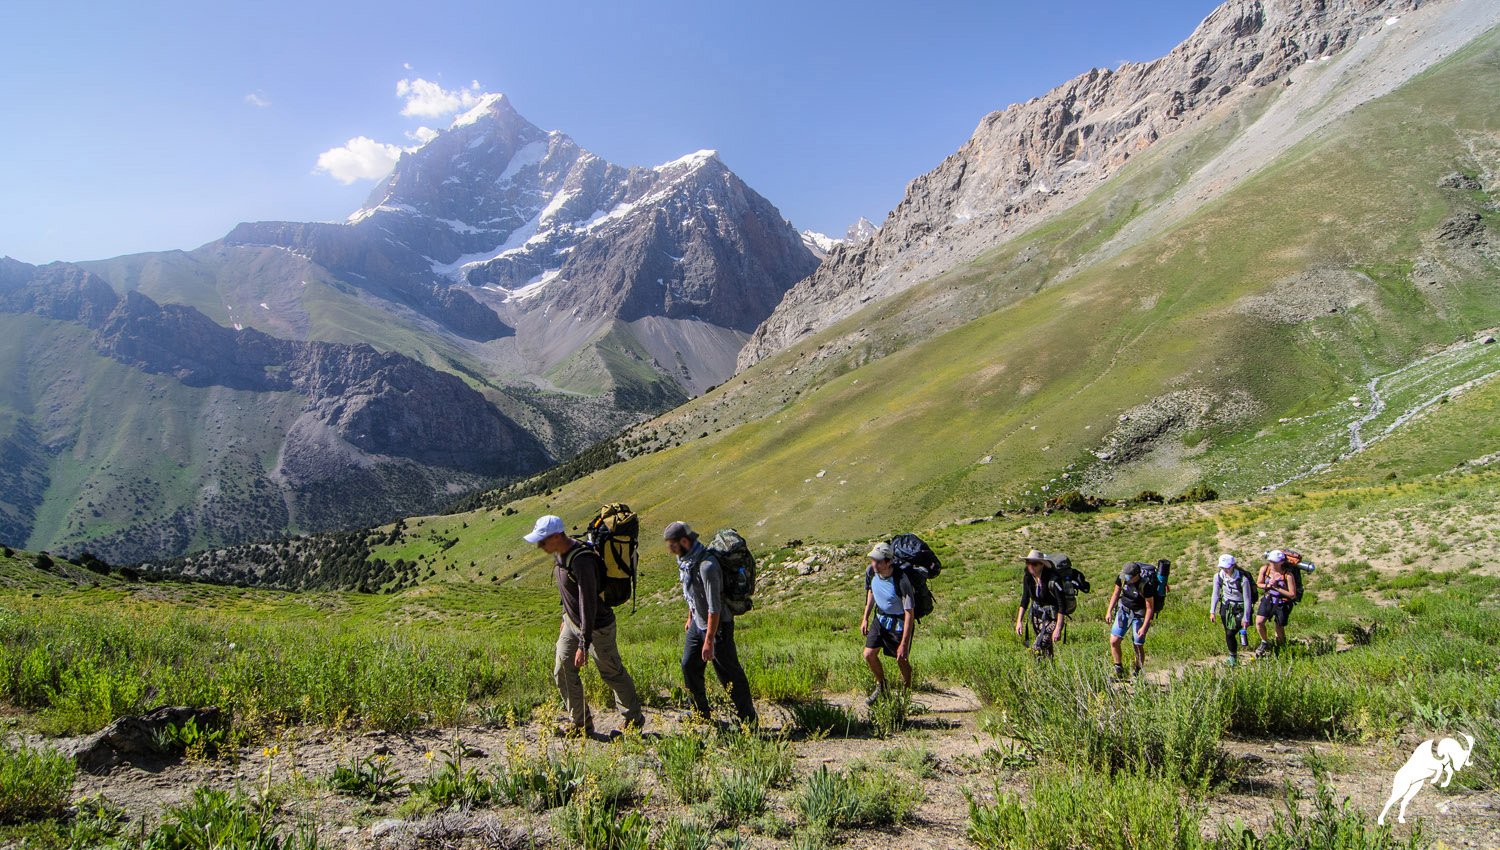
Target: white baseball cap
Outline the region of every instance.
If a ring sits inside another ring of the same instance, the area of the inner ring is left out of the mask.
[[[1220,569],[1229,569],[1234,567],[1237,563],[1235,557],[1230,554],[1223,554],[1219,557],[1218,565]]]
[[[531,543],[537,543],[555,534],[564,533],[565,527],[561,518],[554,515],[545,515],[536,520],[533,530],[524,536],[524,540]]]
[[[875,544],[867,555],[868,558],[881,561],[888,561],[892,559],[892,551],[889,544],[882,541]]]
[[[1280,550],[1272,550],[1267,552],[1265,558],[1268,562],[1275,563],[1283,563],[1286,559],[1285,554]]]

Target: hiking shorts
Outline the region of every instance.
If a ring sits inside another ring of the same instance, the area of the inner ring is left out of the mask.
[[[1290,612],[1293,605],[1288,602],[1277,603],[1272,596],[1267,595],[1260,600],[1257,607],[1257,615],[1273,622],[1278,626],[1284,628],[1287,624]]]
[[[1110,633],[1113,637],[1125,638],[1128,634],[1134,644],[1138,646],[1144,645],[1144,637],[1139,634],[1140,629],[1144,622],[1145,616],[1144,612],[1137,613],[1129,611],[1125,606],[1121,605],[1117,607],[1115,620]]]
[[[892,620],[892,627],[888,627],[881,621],[887,619],[882,615],[872,616],[865,646],[868,649],[880,648],[885,656],[896,658],[903,633],[904,622]]]

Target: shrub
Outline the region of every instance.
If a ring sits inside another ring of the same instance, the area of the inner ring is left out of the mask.
[[[851,709],[821,700],[807,702],[793,703],[786,706],[798,728],[813,734],[835,734],[847,737],[863,734],[868,731],[867,725]]]
[[[648,850],[651,846],[649,821],[637,810],[622,816],[613,808],[596,797],[590,796],[573,800],[553,817],[554,826],[569,846],[589,850]]]
[[[161,824],[151,833],[145,844],[155,850],[199,850],[204,847],[219,850],[289,850],[293,848],[317,848],[316,831],[279,832],[271,822],[270,813],[260,809],[244,798],[226,791],[201,787],[196,789],[187,803],[167,809]]]
[[[1024,805],[1022,795],[1009,793],[996,781],[994,802],[983,801],[966,789],[969,813],[967,832],[970,841],[981,847],[1002,850],[1069,850],[1076,847],[1121,848],[1151,847],[1166,850],[1198,850],[1204,845],[1199,835],[1202,808],[1183,800],[1178,790],[1164,780],[1123,772],[1108,777],[1078,770],[1060,773],[1044,772],[1034,775],[1028,804]]]
[[[344,765],[336,766],[329,778],[329,786],[340,793],[365,799],[372,803],[378,803],[394,798],[399,792],[401,783],[399,775],[392,771],[389,760],[383,755],[372,755],[360,760],[355,759]]]
[[[766,776],[760,772],[741,768],[734,768],[718,775],[714,780],[711,798],[711,808],[725,824],[739,823],[761,813],[765,808],[765,801],[769,783]]]
[[[1223,679],[1205,673],[1177,677],[1165,691],[1152,688],[1114,689],[1103,667],[1060,664],[1039,668],[1023,665],[996,668],[994,675],[1007,679],[997,688],[1012,695],[1000,703],[1011,706],[1009,735],[1043,755],[1067,753],[1074,764],[1085,764],[1105,774],[1138,773],[1172,779],[1197,790],[1227,778],[1230,761],[1219,740],[1229,723],[1229,701]]]
[[[1286,787],[1283,806],[1274,812],[1272,822],[1262,836],[1239,824],[1221,826],[1215,847],[1219,850],[1404,850],[1422,850],[1430,845],[1424,837],[1420,821],[1413,824],[1407,837],[1403,840],[1393,835],[1390,827],[1373,824],[1371,815],[1359,808],[1350,807],[1347,796],[1342,802],[1336,802],[1333,788],[1324,781],[1321,775],[1315,773],[1316,785],[1312,798],[1312,816],[1304,815],[1298,806],[1304,794],[1289,783]]]
[[[456,805],[467,807],[489,801],[494,795],[494,786],[483,779],[476,768],[464,768],[463,759],[465,746],[456,740],[452,745],[440,751],[443,758],[442,764],[424,780],[411,783],[410,787],[413,797],[441,809]],[[428,753],[429,764],[436,758],[436,754]]]
[[[692,735],[679,735],[660,739],[656,747],[659,763],[657,772],[662,783],[683,803],[699,802],[708,795],[704,766],[708,747],[703,739]]]
[[[906,820],[922,797],[920,790],[904,784],[894,776],[871,773],[856,774],[848,771],[830,772],[825,764],[818,771],[808,776],[801,792],[795,799],[795,805],[806,823],[815,832],[822,829],[891,825]]]
[[[493,771],[495,795],[513,804],[535,811],[560,807],[570,802],[584,780],[585,773],[581,760],[572,752],[556,753],[541,752],[535,757],[529,757],[519,748],[509,754],[505,762]]]
[[[1089,501],[1080,491],[1074,489],[1061,494],[1058,498],[1058,507],[1065,511],[1073,513],[1084,513],[1096,510],[1096,506]]]
[[[51,750],[14,749],[0,744],[0,822],[10,823],[56,817],[60,816],[67,804],[75,773],[73,761]]]

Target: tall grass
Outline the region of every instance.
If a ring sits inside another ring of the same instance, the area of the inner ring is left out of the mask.
[[[1042,771],[1034,775],[1028,799],[1005,790],[997,781],[992,803],[966,791],[969,811],[968,837],[976,846],[998,850],[1072,850],[1083,846],[1100,850],[1133,850],[1146,847],[1164,850],[1197,850],[1203,845],[1199,833],[1203,810],[1198,804],[1187,802],[1173,782],[1123,771],[1112,776],[1100,776],[1084,769],[1059,772]]]
[[[75,773],[72,760],[50,750],[34,750],[0,745],[0,823],[12,823],[60,816],[67,804]]]

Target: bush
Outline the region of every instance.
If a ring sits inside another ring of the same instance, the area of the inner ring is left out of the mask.
[[[0,744],[0,822],[9,823],[59,817],[67,805],[75,773],[73,761],[51,750],[14,749]]]
[[[1084,513],[1096,510],[1096,506],[1089,501],[1080,491],[1074,489],[1061,494],[1058,498],[1058,508],[1073,513]]]
[[[269,812],[253,805],[249,800],[222,790],[201,787],[196,789],[187,803],[167,809],[161,824],[151,833],[145,844],[153,850],[199,850],[204,847],[219,850],[290,850],[294,848],[317,848],[316,832],[311,830],[281,833],[272,824]]]
[[[662,783],[683,803],[699,802],[707,796],[708,790],[704,768],[708,747],[703,739],[692,735],[679,735],[660,739],[656,748],[659,761],[658,775]]]
[[[850,709],[822,700],[793,703],[786,706],[797,727],[811,734],[835,734],[849,737],[864,734],[868,731],[868,726]]]
[[[1183,801],[1177,788],[1159,779],[1123,772],[1107,777],[1081,770],[1062,773],[1041,772],[1033,777],[1029,805],[1023,805],[1022,795],[1007,793],[997,780],[994,803],[983,801],[966,789],[969,813],[967,832],[970,841],[981,847],[1002,850],[1070,850],[1074,848],[1161,848],[1165,850],[1199,850],[1204,844],[1198,833],[1203,810],[1197,806]]]
[[[394,798],[399,792],[401,783],[399,775],[392,771],[389,760],[383,755],[371,755],[362,760],[351,760],[348,764],[336,766],[329,778],[329,785],[338,792],[367,800],[372,803],[378,803]]]
[[[560,810],[553,820],[554,826],[569,846],[589,850],[648,850],[651,846],[649,821],[637,810],[622,816],[612,807],[595,797],[586,798],[576,799]]]
[[[1335,800],[1333,788],[1324,782],[1320,774],[1314,773],[1317,783],[1312,799],[1313,814],[1309,816],[1301,814],[1299,802],[1305,795],[1288,783],[1282,808],[1274,812],[1271,824],[1262,836],[1239,824],[1221,826],[1215,847],[1219,850],[1404,850],[1422,850],[1430,845],[1424,837],[1420,821],[1413,824],[1407,838],[1403,840],[1393,835],[1390,827],[1373,824],[1371,815],[1359,808],[1351,808],[1347,796],[1341,803]]]
[[[1007,693],[995,702],[1011,706],[1007,734],[1043,755],[1067,753],[1072,764],[1083,764],[1108,775],[1119,772],[1136,773],[1174,780],[1196,791],[1228,778],[1229,759],[1219,740],[1229,724],[1229,694],[1222,678],[1202,673],[1177,677],[1166,690],[1114,688],[1103,666],[1060,664],[1050,666],[1016,665],[995,668],[991,675],[1003,680],[989,683],[989,694]]]
[[[857,774],[846,771],[832,772],[824,765],[806,779],[803,789],[794,802],[804,821],[814,832],[824,829],[891,825],[906,820],[922,797],[921,792],[892,776],[869,773]]]

